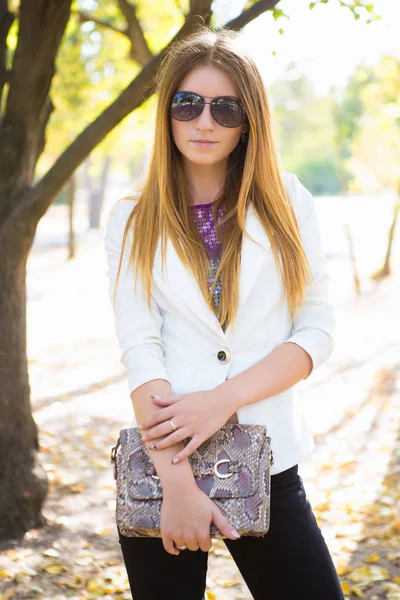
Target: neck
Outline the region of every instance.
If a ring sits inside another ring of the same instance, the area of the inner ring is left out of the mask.
[[[219,193],[223,189],[227,168],[227,160],[211,165],[200,165],[184,160],[184,170],[191,198],[191,204],[193,205],[209,203],[213,202]]]

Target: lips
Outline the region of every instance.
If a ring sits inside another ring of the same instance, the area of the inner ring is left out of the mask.
[[[207,140],[192,140],[191,143],[192,143],[197,146],[197,147],[202,148],[212,147],[216,142],[211,141]]]

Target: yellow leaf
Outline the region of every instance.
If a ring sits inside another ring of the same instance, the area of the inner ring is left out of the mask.
[[[79,589],[81,586],[77,583],[75,583],[69,580],[66,580],[62,582],[62,584],[71,589]]]
[[[397,584],[400,585],[400,577],[398,576],[396,576],[392,578],[392,581]]]
[[[350,595],[351,593],[351,588],[349,583],[347,582],[341,582],[341,584],[342,590],[345,595]]]
[[[317,510],[321,512],[323,512],[330,509],[331,507],[331,501],[326,501],[321,503],[320,503],[314,507]]]
[[[103,596],[105,595],[105,591],[101,580],[97,578],[93,579],[87,581],[86,587],[87,591],[88,591],[95,594],[96,595]]]
[[[392,524],[390,528],[390,532],[393,534],[400,533],[400,519],[398,519]]]
[[[357,587],[353,586],[351,588],[352,595],[353,594],[360,598],[364,598],[365,597],[361,589]]]
[[[69,490],[70,492],[75,493],[80,493],[84,491],[85,489],[85,485],[82,483],[77,483],[66,486]]]
[[[381,559],[381,557],[377,555],[372,555],[364,559],[364,562],[369,563],[375,563],[380,561]]]
[[[389,600],[400,600],[400,590],[399,586],[390,582],[384,582],[382,585],[386,593],[386,598]]]
[[[346,575],[348,573],[352,571],[352,567],[350,567],[346,565],[338,565],[337,569],[337,574],[340,576]]]
[[[51,574],[59,574],[64,570],[64,566],[59,564],[51,564],[44,567],[44,568],[42,569]]]
[[[389,574],[387,570],[383,568],[372,565],[370,566],[361,566],[354,569],[352,573],[347,576],[353,583],[358,583],[364,585],[368,584],[372,581],[381,581],[388,578]]]
[[[216,600],[216,596],[213,592],[207,591],[207,599],[210,600]]]
[[[11,575],[9,571],[2,569],[4,570],[0,570],[0,577],[11,577]]]
[[[112,534],[112,529],[109,527],[100,527],[102,528],[95,529],[94,533],[98,536],[102,537],[103,536],[108,536]]]

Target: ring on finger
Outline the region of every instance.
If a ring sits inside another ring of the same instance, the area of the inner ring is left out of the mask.
[[[180,546],[174,543],[174,545],[177,549],[182,550],[186,550],[187,548],[187,546],[186,545]]]

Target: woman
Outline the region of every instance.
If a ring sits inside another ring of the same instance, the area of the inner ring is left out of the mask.
[[[168,599],[199,600],[204,599],[211,521],[226,535],[224,541],[256,600],[337,600],[343,597],[334,565],[305,493],[297,465],[313,450],[314,443],[293,387],[331,356],[334,319],[327,296],[328,276],[312,197],[294,175],[281,172],[273,140],[270,110],[264,85],[253,61],[237,48],[234,34],[226,31],[213,32],[205,28],[171,47],[155,78],[158,97],[154,146],[147,180],[138,198],[120,200],[113,209],[106,228],[105,241],[116,328],[135,416],[130,426],[142,426],[143,439],[150,452],[163,489],[160,538],[127,538],[117,530],[134,600]],[[227,422],[266,424],[274,456],[271,478],[270,529],[265,537],[238,536],[213,502],[197,486],[187,456]],[[191,438],[185,449],[182,440]]]

